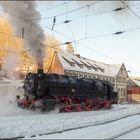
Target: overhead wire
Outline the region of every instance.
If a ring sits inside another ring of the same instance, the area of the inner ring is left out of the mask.
[[[84,44],[80,42],[82,40],[72,40],[71,38],[71,43],[75,41],[75,43],[80,45],[87,49],[88,49],[99,54],[103,56],[109,60],[110,60],[114,63],[115,62],[116,63],[117,62],[118,64],[118,61],[113,58],[112,58],[105,54],[100,51],[97,50]],[[101,37],[106,36],[114,35],[118,35],[123,33],[135,30],[140,29],[140,27],[135,27],[137,28],[133,28],[126,30],[124,31],[126,32],[119,31],[119,34],[118,33],[118,32],[117,32],[110,34],[106,34],[98,36],[94,36],[93,38]],[[64,36],[69,39],[69,37],[65,35]],[[56,33],[60,34],[61,33],[57,31]],[[133,72],[135,71],[132,70],[127,70]],[[61,34],[62,36],[64,35],[62,34]],[[62,43],[65,44],[67,43]]]
[[[77,8],[67,12],[66,10],[66,12],[55,15],[57,17],[58,17],[71,13],[78,11],[82,9],[84,9],[88,6],[83,6],[78,8]],[[53,18],[55,16],[50,16],[49,17],[45,17],[33,19],[30,20],[37,20],[46,19]],[[93,6],[95,3],[94,2],[90,4],[89,3],[89,7]]]
[[[110,10],[100,12],[89,14],[88,17],[93,16],[104,14],[115,12],[120,12],[118,11],[124,10],[127,8],[125,7],[120,7]],[[79,20],[87,17],[87,15],[79,17],[78,18],[70,19],[69,18],[70,22],[71,22]],[[140,4],[134,4],[132,5],[128,6],[131,7],[132,7],[140,5]],[[56,26],[64,23],[64,21],[62,22],[56,23]]]
[[[87,19],[88,21],[89,11],[89,6],[87,4],[87,14],[85,20],[85,37],[87,37],[87,21],[88,23]]]
[[[140,27],[134,27],[136,28],[129,29],[125,31],[122,31],[114,33],[113,34],[117,34],[115,35],[120,34],[126,32],[132,31],[135,30],[140,29]],[[90,38],[94,38],[107,36],[112,35],[112,34],[106,34],[97,36],[89,37],[88,36],[88,40]],[[135,15],[139,20],[140,18],[132,9],[128,9],[131,10],[132,13],[135,14]],[[66,37],[65,35],[55,30],[54,32],[58,33],[65,36]],[[126,5],[125,6],[128,8],[131,8]],[[118,10],[119,9],[115,10],[118,11]],[[124,9],[126,8],[121,8]],[[17,17],[20,18],[22,17]]]
[[[74,34],[72,30],[69,26],[70,25],[66,24],[67,28],[68,28],[72,35],[74,40],[73,39],[74,46],[75,44],[75,50],[77,54],[77,50],[75,41],[76,39]]]
[[[123,5],[130,11],[132,11],[130,12],[134,14],[132,15],[135,15],[140,21],[140,16],[133,11],[130,7],[130,6],[127,5],[124,1],[120,0]]]
[[[69,37],[67,38],[71,40],[71,42],[74,42],[74,40],[76,44],[79,43],[77,44],[82,44],[80,45],[91,50],[95,52],[95,51],[101,55],[103,55],[107,57],[108,59],[109,57],[107,55],[102,53],[103,52],[98,51],[95,49],[91,48],[86,45],[82,43],[78,40],[76,40],[70,39]],[[56,33],[60,34],[61,33],[57,31]],[[66,35],[63,36],[68,37]],[[63,35],[62,32],[61,35]],[[53,29],[53,31],[54,31],[54,30]]]
[[[57,8],[64,5],[64,4],[68,3],[68,2],[64,2],[62,3],[57,5],[46,9],[46,8],[42,10],[40,10],[41,14],[43,12],[45,12],[49,10]],[[70,3],[70,0],[69,2]]]
[[[74,9],[68,12],[66,12],[56,15],[48,17],[43,18],[42,16],[42,18],[30,19],[25,19],[22,17],[16,15],[16,14],[10,12],[12,11],[3,11],[3,9],[0,9],[2,11],[5,13],[6,13],[12,16],[16,17],[20,19],[27,20],[25,21],[30,20],[28,21],[33,20],[40,20],[52,18],[53,20],[54,16],[56,17],[56,18],[64,15],[70,13],[72,13],[79,10],[83,9],[87,7],[87,4],[86,6],[80,7],[76,9]],[[89,15],[89,16],[103,14],[108,13],[113,11],[114,10],[110,10],[101,12],[95,14],[95,13]],[[74,22],[74,20],[78,20],[86,17],[84,16],[81,17],[73,19]],[[89,4],[89,8],[90,7],[95,4],[98,4],[96,3],[92,2],[94,3]],[[128,7],[133,6],[131,7],[135,6],[140,5],[140,4],[135,4],[131,5]],[[59,22],[61,23],[56,23],[57,26],[57,24],[61,24],[64,22]],[[99,2],[98,3],[102,2],[104,0],[102,0]]]
[[[112,60],[114,62],[119,62],[117,60],[113,59],[105,54],[97,50],[86,45],[78,41],[78,45],[79,44],[85,48],[87,48],[92,51],[96,52],[101,55],[109,59],[110,60]]]
[[[69,26],[68,23],[70,22],[67,20],[68,16],[68,5],[66,5],[67,12],[66,17],[65,24],[68,29],[71,33],[73,37],[74,41],[73,40],[74,44],[74,45],[76,53],[77,53],[77,50],[75,40],[76,39],[74,34],[72,30]]]

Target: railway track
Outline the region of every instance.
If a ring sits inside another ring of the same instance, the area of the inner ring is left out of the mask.
[[[140,128],[140,125],[136,126],[134,128],[130,128],[130,129],[123,132],[114,136],[111,138],[109,139],[120,139],[120,137],[125,135],[136,130]]]
[[[68,129],[61,131],[54,132],[48,133],[44,134],[46,133],[42,134],[38,134],[37,136],[42,136],[53,135],[59,133],[59,134],[72,131],[76,130],[80,130],[81,129],[95,126],[104,125],[110,123],[116,122],[116,121],[120,120],[134,116],[139,115],[139,113],[134,115],[133,115],[126,117],[125,117],[111,121],[103,123],[91,125],[89,125],[81,127],[74,128]],[[130,132],[140,128],[140,124],[136,125],[136,126],[126,130],[123,130],[123,131],[113,135],[114,136],[110,136],[106,138],[108,139],[115,139],[119,138],[119,137],[124,135]],[[32,138],[30,139],[32,139],[36,137],[36,135],[29,136]],[[22,139],[27,139],[25,138],[24,138]]]

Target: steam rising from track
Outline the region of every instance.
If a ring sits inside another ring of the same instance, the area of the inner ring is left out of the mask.
[[[22,30],[22,36],[24,36],[24,47],[28,48],[26,49],[31,49],[31,52],[37,63],[39,68],[43,68],[43,61],[45,54],[45,37],[43,29],[41,28],[39,24],[39,20],[31,20],[35,18],[40,19],[41,17],[40,13],[36,10],[36,5],[35,1],[1,1],[0,4],[6,13],[10,13],[8,14],[9,20],[10,22],[15,29],[15,32],[18,33],[20,29],[21,32]]]

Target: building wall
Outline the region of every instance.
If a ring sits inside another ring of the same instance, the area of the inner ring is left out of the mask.
[[[129,102],[139,102],[140,104],[140,94],[128,94],[128,96],[127,97]]]
[[[128,91],[127,90],[128,94],[127,98],[129,102],[140,102],[140,87],[131,79],[130,79],[127,81]]]
[[[116,74],[115,83],[115,91],[119,92],[118,93],[118,103],[125,102],[127,101],[127,81],[128,75],[125,67],[123,63],[122,65],[117,75]]]
[[[50,73],[64,74],[65,74],[64,71],[64,69],[61,64],[59,60],[57,55],[55,55],[55,56],[50,69],[49,72]]]

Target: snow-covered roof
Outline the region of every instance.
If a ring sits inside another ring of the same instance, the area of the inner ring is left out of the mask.
[[[57,52],[57,55],[62,65],[65,70],[70,70],[82,72],[86,72],[88,73],[100,75],[112,77],[115,77],[118,73],[122,65],[122,64],[117,65],[113,64],[108,64],[101,62],[97,62],[99,61],[92,60],[85,58],[82,57],[71,53],[61,52]],[[72,62],[74,65],[73,67],[71,64]]]
[[[140,87],[140,81],[138,80],[132,79],[132,80],[136,85]]]

